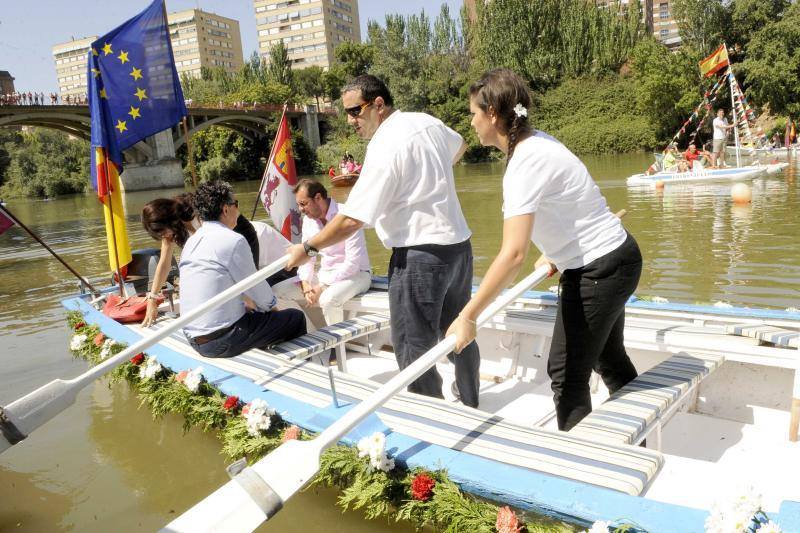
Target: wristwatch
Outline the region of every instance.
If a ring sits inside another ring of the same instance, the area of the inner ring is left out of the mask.
[[[319,253],[318,249],[312,246],[307,242],[309,241],[306,241],[302,243],[304,248],[305,254],[309,257],[315,257]]]

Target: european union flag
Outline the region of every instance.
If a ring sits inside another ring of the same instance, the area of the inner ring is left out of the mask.
[[[171,127],[180,121],[187,113],[177,71],[174,63],[163,0],[155,0],[147,9],[97,40],[92,45],[88,60],[89,100],[91,119],[91,141],[93,156],[101,153],[97,148],[104,149],[108,162],[115,164],[117,173],[122,173],[122,151],[151,135]],[[102,198],[107,193],[106,168],[99,168],[99,160],[92,167],[92,184]]]

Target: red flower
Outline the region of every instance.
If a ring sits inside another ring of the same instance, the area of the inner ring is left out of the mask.
[[[132,358],[131,358],[130,362],[135,365],[141,365],[144,360],[145,357],[143,353],[138,353]]]
[[[286,429],[282,438],[282,442],[286,442],[289,440],[299,440],[301,435],[302,431],[297,425],[293,425]]]
[[[104,342],[106,337],[103,333],[99,333],[95,336],[94,340],[94,344],[99,347],[102,346]]]
[[[518,533],[521,528],[517,517],[513,510],[510,507],[507,506],[500,508],[499,507],[495,527],[498,533]]]
[[[180,372],[175,376],[175,380],[179,383],[183,383],[188,375],[189,372],[186,370],[184,370]]]
[[[223,407],[226,411],[230,411],[234,409],[238,404],[239,400],[238,396],[229,396],[224,403]]]
[[[412,496],[415,499],[421,501],[426,501],[431,498],[433,489],[436,483],[435,480],[426,474],[420,473],[415,476],[411,484]]]
[[[77,323],[74,326],[74,331],[77,331],[81,329],[86,326],[85,322],[82,321]]]

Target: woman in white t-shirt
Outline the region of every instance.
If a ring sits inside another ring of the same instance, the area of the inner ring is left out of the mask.
[[[476,317],[518,275],[532,240],[544,255],[536,266],[550,262],[551,272],[561,271],[559,304],[548,363],[559,429],[569,430],[591,411],[589,380],[592,370],[597,370],[612,393],[638,375],[623,346],[624,306],[637,285],[642,270],[642,258],[635,240],[623,228],[620,221],[611,211],[583,163],[556,139],[529,126],[526,115],[531,102],[526,83],[509,69],[497,69],[488,72],[470,88],[470,109],[473,115],[472,124],[482,144],[495,147],[507,154],[507,167],[503,178],[504,218],[502,246],[476,293],[447,331],[457,335],[457,352],[476,337]]]

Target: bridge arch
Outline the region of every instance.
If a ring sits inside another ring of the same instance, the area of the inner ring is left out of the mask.
[[[237,115],[221,116],[204,120],[201,122],[197,120],[201,117],[194,116],[194,125],[188,131],[189,136],[213,126],[219,126],[229,129],[254,142],[258,137],[266,135],[265,129],[275,123],[265,118],[261,117],[238,114]],[[178,150],[185,142],[185,136],[179,131],[173,134],[175,149]]]

